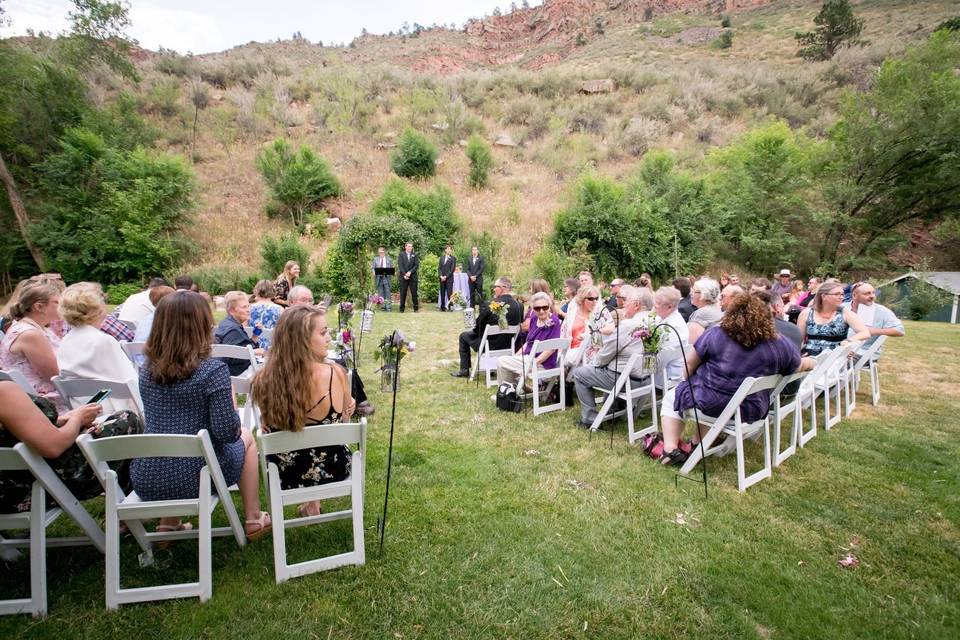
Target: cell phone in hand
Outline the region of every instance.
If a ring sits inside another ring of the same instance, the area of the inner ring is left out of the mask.
[[[111,394],[111,389],[101,389],[93,396],[87,401],[87,404],[99,404]]]

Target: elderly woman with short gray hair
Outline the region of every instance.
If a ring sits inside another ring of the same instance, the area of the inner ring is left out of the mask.
[[[249,297],[246,293],[239,291],[230,291],[224,297],[224,302],[227,314],[214,331],[214,342],[221,344],[240,346],[244,347],[249,346],[258,347],[259,340],[256,336],[252,339],[247,335],[244,325],[250,318],[250,306]],[[237,358],[221,358],[228,365],[231,376],[238,376],[244,373],[250,365],[249,360]],[[255,347],[255,354],[263,355],[263,350]]]
[[[719,304],[719,300],[721,288],[717,281],[709,278],[701,278],[691,287],[691,300],[696,309],[690,317],[687,324],[689,329],[689,343],[694,344],[705,331],[720,322],[723,314]]]
[[[535,315],[535,319],[531,321],[526,343],[514,355],[501,357],[498,361],[498,381],[513,384],[521,384],[526,372],[537,366],[546,369],[551,369],[557,366],[557,354],[556,350],[547,351],[539,354],[534,361],[530,355],[535,342],[559,338],[561,323],[558,317],[553,311],[553,299],[549,294],[542,292],[537,292],[530,298],[530,305]]]

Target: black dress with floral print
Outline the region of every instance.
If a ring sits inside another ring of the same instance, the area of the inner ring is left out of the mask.
[[[73,444],[57,458],[46,461],[78,500],[84,500],[100,495],[104,490],[77,445]],[[34,478],[29,471],[5,471],[0,474],[0,512],[8,513],[29,511],[31,507],[31,488]],[[110,415],[100,423],[92,434],[94,438],[143,433],[144,425],[139,415],[129,411],[122,411]],[[130,491],[129,470],[129,461],[118,461],[109,464],[112,469],[117,472],[121,487],[126,491]],[[30,396],[34,403],[54,425],[57,420],[57,411],[52,403],[44,397]],[[14,447],[19,441],[0,423],[0,447]],[[48,506],[53,504],[51,499]]]
[[[351,466],[351,451],[345,444],[296,450],[284,453],[267,455],[268,463],[275,463],[278,468],[282,488],[287,489],[314,486],[344,480],[350,476]],[[330,410],[325,418],[309,421],[305,426],[327,425],[342,422],[342,414],[334,409],[331,398]],[[331,388],[327,395],[318,400],[314,408],[323,402],[327,397],[331,397],[332,387],[332,375],[331,377]]]

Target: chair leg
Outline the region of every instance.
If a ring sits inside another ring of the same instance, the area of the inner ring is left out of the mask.
[[[872,403],[875,407],[879,403],[880,395],[880,387],[879,370],[875,361],[869,362],[870,371]]]
[[[273,546],[276,584],[281,584],[290,578],[286,561],[285,528],[279,473],[275,464],[269,463],[267,485],[270,496]]]
[[[35,617],[40,617],[47,614],[46,561],[46,496],[43,487],[39,481],[34,481],[31,494],[30,535],[30,568],[31,594],[29,612]]]
[[[363,507],[362,474],[358,472],[352,479],[351,500],[351,504],[353,531],[354,554],[357,566],[365,564],[364,529],[363,527]],[[363,466],[362,454],[358,451],[353,454],[352,463],[352,468],[356,469]]]
[[[199,497],[199,529],[198,533],[199,579],[199,598],[201,602],[206,602],[211,598],[213,589],[212,580],[212,521],[210,475],[208,467],[203,467],[200,474]]]
[[[105,561],[105,594],[106,606],[109,611],[118,609],[120,602],[120,549],[119,518],[117,510],[118,490],[114,476],[109,476],[106,483]],[[142,530],[142,525],[138,520],[138,524]],[[146,543],[149,550],[150,545]]]

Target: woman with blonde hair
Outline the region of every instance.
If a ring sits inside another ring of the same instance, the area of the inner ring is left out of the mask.
[[[299,277],[301,268],[299,264],[294,260],[290,260],[285,263],[282,273],[277,278],[275,285],[275,295],[274,302],[283,307],[288,306],[288,296],[292,288],[296,286],[296,282]]]
[[[571,343],[566,355],[565,362],[566,366],[575,366],[580,363],[584,351],[591,340],[592,330],[600,328],[609,322],[610,316],[609,312],[603,304],[599,310],[597,302],[600,298],[600,290],[595,286],[590,285],[580,288],[569,306],[561,327],[560,337],[569,338]]]
[[[60,345],[60,338],[49,329],[51,322],[60,321],[59,306],[61,288],[54,284],[31,279],[23,285],[16,302],[10,306],[10,315],[14,320],[0,342],[0,369],[15,369],[24,375],[40,396],[47,398],[61,411],[66,409],[51,380],[60,373],[56,355]]]
[[[822,352],[834,349],[848,341],[848,335],[851,328],[856,332],[849,340],[864,341],[870,339],[870,332],[858,315],[843,305],[843,283],[827,281],[818,288],[809,307],[800,312],[797,323],[804,341],[803,348],[804,355],[816,356]]]
[[[345,370],[339,365],[327,362],[329,346],[332,340],[323,311],[313,306],[293,306],[283,313],[274,331],[271,351],[265,365],[255,376],[252,383],[252,395],[260,410],[265,431],[302,431],[305,426],[323,425],[349,421],[356,408]],[[284,489],[316,485],[343,480],[350,475],[351,452],[346,446],[339,445],[292,451],[267,457],[279,468],[281,484]],[[313,501],[300,505],[300,515],[316,515],[320,513],[319,502]]]

